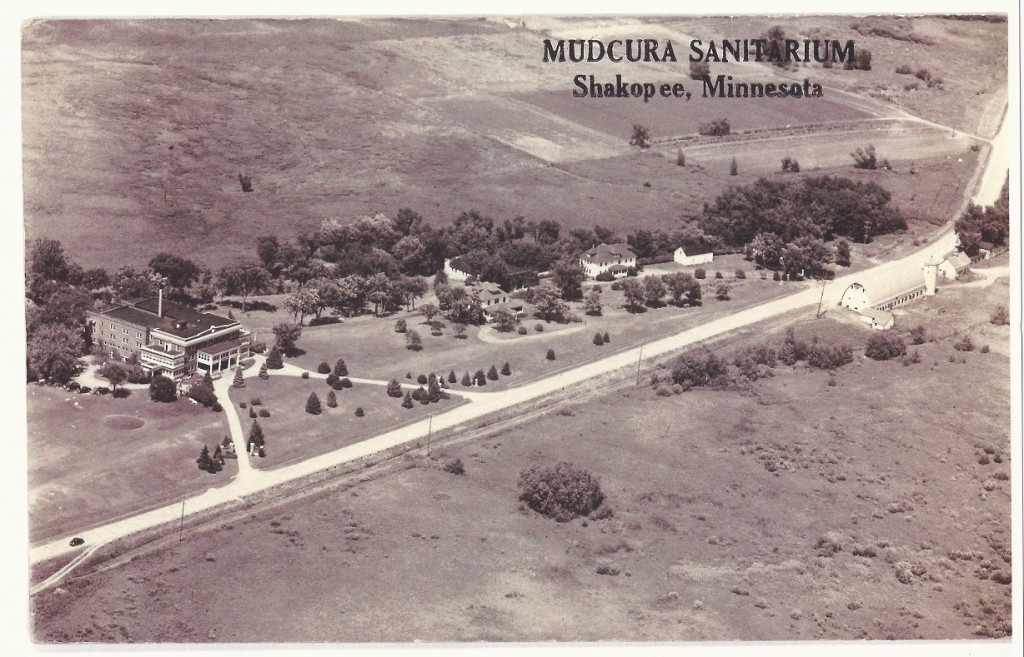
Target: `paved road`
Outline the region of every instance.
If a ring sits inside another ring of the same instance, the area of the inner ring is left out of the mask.
[[[184,509],[186,514],[194,514],[314,473],[426,437],[429,430],[438,431],[463,425],[497,411],[552,394],[572,385],[628,367],[635,367],[641,356],[648,360],[719,335],[787,313],[816,305],[822,293],[821,288],[814,287],[783,298],[740,311],[732,315],[548,377],[514,389],[494,393],[478,392],[466,395],[470,403],[432,417],[379,435],[361,442],[298,463],[267,471],[247,470],[240,464],[240,474],[228,484],[188,499]],[[899,260],[836,279],[825,286],[824,307],[835,306],[850,283],[859,282],[868,286],[895,275],[905,276],[908,271],[920,271],[921,265],[930,255],[941,255],[955,246],[955,234],[948,232],[929,245]],[[173,504],[83,532],[87,548],[179,520],[182,504]],[[1008,127],[1005,121],[993,141],[993,148],[972,200],[981,204],[991,204],[999,195],[1008,170]],[[34,564],[84,549],[69,547],[69,536],[30,548],[30,562]],[[238,417],[226,396],[231,377],[223,377],[214,387],[225,408],[237,448],[245,448]],[[248,457],[240,454],[240,462]]]

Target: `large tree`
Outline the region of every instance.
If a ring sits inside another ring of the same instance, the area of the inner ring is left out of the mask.
[[[293,355],[296,351],[296,344],[302,333],[302,324],[283,322],[275,325],[272,330],[275,336],[275,348],[286,355]]]
[[[669,292],[672,296],[673,303],[678,306],[687,305],[699,305],[702,296],[700,284],[693,276],[685,272],[675,272],[673,273],[664,275],[662,278]]]
[[[297,324],[302,325],[307,314],[317,313],[322,307],[319,293],[316,287],[308,285],[296,289],[290,294],[286,298],[284,302],[285,307],[293,313],[293,319]]]
[[[181,290],[189,286],[193,281],[197,280],[200,274],[200,268],[195,262],[174,254],[164,252],[160,252],[150,260],[149,265],[151,270],[165,277],[169,285],[176,289]]]
[[[158,374],[152,379],[149,390],[151,400],[156,402],[167,403],[173,402],[177,400],[177,387],[173,380],[163,375]]]
[[[551,270],[551,278],[559,290],[563,299],[567,301],[574,301],[582,298],[582,284],[585,279],[585,272],[576,259],[564,258],[557,263]]]
[[[68,327],[55,324],[44,324],[34,331],[27,344],[28,363],[32,371],[38,376],[59,384],[67,383],[78,371],[78,356],[82,353],[83,339],[80,331]]]
[[[111,385],[111,389],[115,390],[128,379],[128,371],[125,367],[118,363],[113,361],[108,361],[98,370],[98,374],[109,381]]]
[[[219,277],[224,294],[242,296],[242,311],[246,310],[246,302],[249,295],[261,292],[266,288],[270,281],[270,275],[268,271],[256,263],[244,262],[236,265],[227,266],[221,269]]]
[[[62,282],[67,281],[71,270],[71,264],[66,257],[62,245],[58,240],[46,238],[38,238],[32,243],[30,259],[31,264],[30,271],[41,276],[45,279]]]
[[[535,306],[535,316],[546,321],[554,321],[563,322],[568,311],[568,306],[562,299],[560,293],[556,290],[545,287],[538,287],[533,290],[533,303]]]

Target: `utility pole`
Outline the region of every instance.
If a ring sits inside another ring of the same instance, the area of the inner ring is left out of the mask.
[[[821,312],[821,308],[823,301],[823,297],[827,280],[828,279],[823,279],[822,282],[821,297],[820,295],[818,307],[816,314],[816,319],[820,317]]]
[[[638,358],[636,378],[636,386],[640,386],[640,374],[642,358],[643,346],[641,344]]]
[[[185,501],[183,498],[182,503],[181,514],[179,522],[179,542],[182,542],[183,521],[185,505]]]

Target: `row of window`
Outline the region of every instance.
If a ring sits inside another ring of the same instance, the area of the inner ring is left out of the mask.
[[[122,331],[124,335],[128,335],[130,330],[126,327],[122,327]],[[117,325],[113,323],[109,323],[109,328],[116,331]],[[142,338],[143,336],[142,332],[136,331],[136,338]],[[113,338],[113,331],[111,335]]]

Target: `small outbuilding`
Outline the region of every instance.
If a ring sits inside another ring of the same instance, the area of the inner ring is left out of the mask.
[[[684,266],[692,266],[710,263],[713,261],[714,253],[709,249],[695,249],[691,248],[691,255],[688,255],[683,247],[678,247],[674,253],[674,261]]]

